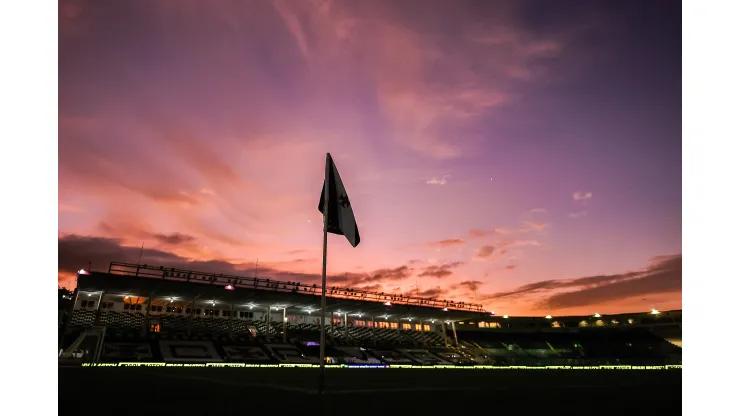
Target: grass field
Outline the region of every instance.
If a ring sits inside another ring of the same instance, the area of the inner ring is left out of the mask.
[[[317,395],[318,370],[305,368],[231,368],[107,367],[63,368],[59,370],[59,414],[82,415],[92,413],[128,414],[181,413],[192,415],[243,415],[255,412],[339,415],[368,415],[467,414],[484,415],[498,413],[528,415],[542,412],[546,415],[562,414],[575,415],[628,414],[665,415],[681,413],[681,371],[587,370],[437,370],[401,369],[327,369],[325,395]]]

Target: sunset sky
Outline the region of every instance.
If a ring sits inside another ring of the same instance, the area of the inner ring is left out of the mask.
[[[523,315],[617,313],[681,308],[681,167],[681,3],[664,1],[415,1],[263,0],[245,1],[82,0],[59,2],[59,285],[74,285],[74,271],[92,262],[93,269],[106,269],[110,261],[136,262],[144,243],[143,263],[253,276],[257,260],[259,276],[316,284],[321,274],[322,218],[318,210],[326,151],[332,154],[351,199],[363,242],[353,249],[343,236],[329,235],[328,265],[329,285],[476,302],[500,314]]]

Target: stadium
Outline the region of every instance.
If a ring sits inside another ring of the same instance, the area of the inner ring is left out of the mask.
[[[533,394],[545,400],[528,405],[549,407],[548,400],[561,401],[572,395],[588,402],[599,395],[623,395],[613,409],[656,411],[655,402],[647,407],[640,398],[662,391],[680,392],[681,344],[681,311],[652,311],[618,315],[521,317],[496,315],[477,304],[332,287],[327,287],[326,334],[327,393],[313,404],[311,409],[330,414],[358,399],[363,401],[361,412],[384,409],[384,403],[409,403],[411,410],[447,408],[440,398],[451,396],[473,400],[524,401]],[[319,371],[320,286],[258,278],[224,275],[146,265],[112,262],[106,272],[79,270],[75,292],[60,297],[59,330],[60,402],[94,390],[102,398],[119,390],[146,384],[154,392],[150,409],[194,409],[183,396],[205,392],[223,395],[227,407],[239,410],[240,392],[249,397],[250,406],[271,409],[281,397],[315,397]],[[662,402],[663,410],[680,408],[680,401]],[[283,408],[306,409],[294,401],[282,404]],[[162,399],[171,396],[175,403]]]

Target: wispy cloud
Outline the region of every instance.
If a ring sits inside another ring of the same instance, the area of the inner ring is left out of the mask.
[[[568,217],[572,219],[576,219],[581,217],[587,215],[587,211],[579,211],[577,212],[570,213],[569,212]]]
[[[531,215],[542,214],[546,214],[547,212],[548,211],[544,208],[533,208],[525,213],[525,215]]]
[[[574,192],[572,196],[575,201],[586,201],[591,200],[592,196],[593,196],[591,192],[579,191],[575,192]]]
[[[447,182],[447,178],[450,176],[444,176],[442,177],[434,177],[426,181],[426,184],[430,185],[434,185],[441,186],[446,184]]]
[[[463,245],[465,244],[465,240],[458,238],[453,239],[448,239],[437,241],[427,243],[427,245],[433,248],[444,248]]]

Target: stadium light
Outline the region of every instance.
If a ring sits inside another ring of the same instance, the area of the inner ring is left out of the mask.
[[[600,318],[601,316],[599,313],[595,313],[594,317],[596,318]]]
[[[548,319],[552,319],[552,316],[550,315],[548,315],[544,318]]]
[[[504,319],[508,319],[509,318],[508,315],[504,315],[503,317]]]
[[[384,305],[387,306],[391,306],[391,302],[389,300],[387,303],[386,301]]]
[[[650,314],[657,315],[661,313],[656,309],[652,309],[650,313]]]
[[[448,312],[448,308],[446,307],[445,306],[442,310],[446,312],[447,310]]]
[[[226,291],[227,290],[234,290],[234,286],[230,284],[228,285],[227,285],[224,287]]]
[[[490,313],[491,316],[494,316],[495,314],[494,310],[493,312],[492,310]]]
[[[78,274],[86,275],[90,273],[84,269],[80,269],[79,271],[78,269]]]

